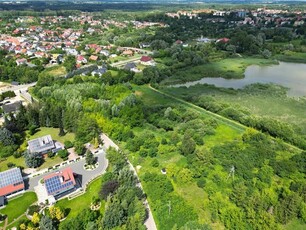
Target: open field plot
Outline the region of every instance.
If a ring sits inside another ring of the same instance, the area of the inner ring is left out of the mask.
[[[65,76],[67,73],[66,68],[64,66],[60,65],[54,65],[56,66],[52,66],[44,70],[43,72],[45,75],[49,75],[54,77]]]

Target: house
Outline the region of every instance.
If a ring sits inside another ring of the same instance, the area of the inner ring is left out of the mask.
[[[154,60],[149,56],[142,56],[140,60],[140,63],[144,65],[149,65],[154,66],[155,64]]]
[[[135,63],[134,62],[131,62],[127,63],[124,67],[125,70],[130,70],[137,67]]]
[[[12,113],[17,112],[20,108],[22,104],[22,102],[21,101],[17,101],[17,102],[7,104],[3,104],[2,107],[4,113],[9,114],[7,113]]]
[[[107,57],[111,54],[110,53],[108,50],[104,50],[100,51],[100,53],[101,54]]]
[[[87,63],[87,59],[83,56],[82,55],[78,55],[76,59],[76,62],[79,64],[86,64]]]
[[[5,204],[5,197],[4,196],[0,196],[0,207],[3,207]]]
[[[24,191],[25,187],[22,175],[20,168],[16,168],[18,167],[1,172],[0,173],[0,197],[8,196],[21,191]]]
[[[57,196],[62,194],[75,188],[76,184],[75,178],[71,168],[66,168],[61,171],[56,172],[48,175],[44,177],[44,179],[45,187],[49,196]]]
[[[103,74],[107,72],[107,68],[99,68],[99,69],[92,71],[91,74],[92,76],[96,76],[97,75],[101,77]]]
[[[143,49],[144,48],[149,48],[150,46],[150,44],[148,43],[141,43],[140,42],[139,47]]]
[[[126,50],[122,52],[122,55],[125,56],[133,56],[134,54],[135,53],[131,50]]]
[[[97,61],[98,60],[98,56],[92,55],[89,57],[89,60],[93,61]]]
[[[23,65],[27,64],[27,60],[24,58],[20,59],[17,59],[16,62],[17,66]]]
[[[197,40],[197,42],[202,43],[208,43],[214,40],[208,38],[204,38],[202,35],[200,39],[199,37]]]
[[[39,153],[44,154],[51,151],[54,152],[55,152],[60,149],[57,149],[53,140],[52,139],[51,135],[48,135],[41,137],[28,141],[28,148],[30,153]]]
[[[217,40],[216,43],[221,43],[219,42],[223,43],[227,43],[231,40],[228,38],[221,38]]]

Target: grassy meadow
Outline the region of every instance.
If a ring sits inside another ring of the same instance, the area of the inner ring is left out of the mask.
[[[306,120],[305,115],[306,100],[302,98],[292,98],[286,96],[286,91],[284,88],[274,85],[256,86],[250,86],[244,89],[229,89],[219,88],[209,85],[201,85],[199,84],[191,87],[169,88],[163,88],[163,91],[176,97],[189,100],[193,98],[204,96],[211,97],[218,102],[232,105],[233,107],[248,111],[251,114],[263,117],[270,117],[294,125],[297,129],[301,129],[303,133],[306,133],[306,129],[305,125]]]

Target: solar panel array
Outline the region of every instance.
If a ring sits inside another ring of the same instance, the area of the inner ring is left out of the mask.
[[[20,183],[21,181],[23,184],[23,180],[22,176],[21,171],[19,168],[14,168],[0,173],[0,188],[6,187],[6,186]]]
[[[70,181],[66,183],[61,183],[60,176],[56,176],[45,180],[45,184],[48,194],[52,195],[56,195],[56,193],[64,192],[72,186],[73,186],[73,181]]]

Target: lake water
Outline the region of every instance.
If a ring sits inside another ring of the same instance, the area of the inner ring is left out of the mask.
[[[198,84],[211,84],[219,87],[239,89],[247,85],[255,83],[274,83],[289,88],[288,95],[291,96],[306,96],[306,64],[294,63],[290,63],[280,62],[279,65],[264,66],[260,66],[254,65],[247,67],[245,74],[245,78],[241,79],[235,79],[213,78],[203,78],[197,81],[189,82],[182,84],[173,85],[173,87],[188,86],[186,87],[192,86]]]

